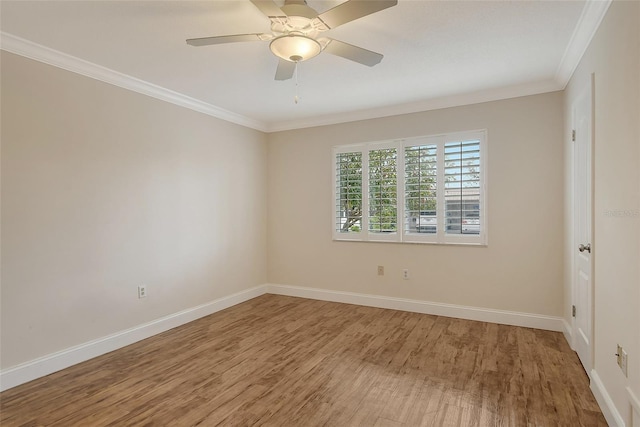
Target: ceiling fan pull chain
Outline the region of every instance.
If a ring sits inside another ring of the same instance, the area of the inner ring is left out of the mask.
[[[295,63],[294,73],[295,83],[295,90],[294,103],[297,104],[298,104],[299,100],[298,91],[299,87],[298,82],[298,67],[299,63],[297,60]]]

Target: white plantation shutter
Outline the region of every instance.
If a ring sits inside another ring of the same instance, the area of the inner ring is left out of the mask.
[[[368,151],[368,210],[369,214],[368,221],[368,229],[370,233],[388,233],[397,231],[397,148],[380,148]]]
[[[404,148],[404,198],[405,203],[404,230],[405,234],[422,233],[433,234],[437,233],[437,171],[437,145],[426,143],[419,145],[409,145]]]
[[[363,227],[362,218],[363,207],[362,198],[362,152],[358,151],[348,151],[344,152],[336,151],[334,155],[335,160],[334,169],[334,233],[345,235],[357,233],[360,233]]]
[[[425,243],[486,244],[487,238],[484,177],[486,166],[486,131],[474,131],[459,133],[339,147],[334,147],[334,240],[359,240]]]
[[[480,201],[480,139],[450,142],[445,143],[444,152],[444,161],[445,167],[444,182],[445,214],[446,222],[445,233],[450,234],[480,234],[480,222],[481,218]]]

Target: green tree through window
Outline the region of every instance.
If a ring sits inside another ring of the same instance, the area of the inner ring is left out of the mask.
[[[336,192],[338,199],[336,204],[339,210],[337,213],[338,223],[336,226],[343,232],[358,232],[361,230],[362,216],[362,153],[358,152],[351,153],[342,153],[337,156],[337,185]]]
[[[394,147],[393,149],[382,149],[369,151],[369,230],[373,232],[391,232],[397,230],[397,151]]]
[[[420,145],[405,147],[405,231],[410,232],[436,232],[435,220],[437,208],[437,162],[435,145]]]

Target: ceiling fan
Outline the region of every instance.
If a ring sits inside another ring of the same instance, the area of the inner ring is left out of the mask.
[[[348,0],[331,9],[320,14],[306,4],[306,0],[285,0],[284,6],[280,7],[272,0],[250,0],[258,9],[271,20],[271,34],[263,33],[240,34],[187,39],[187,44],[194,46],[200,46],[249,41],[270,41],[269,47],[273,54],[280,58],[275,77],[276,80],[287,80],[293,77],[297,63],[313,58],[324,51],[368,66],[374,66],[382,60],[384,55],[334,39],[318,36],[323,32],[368,15],[396,5],[398,0]]]

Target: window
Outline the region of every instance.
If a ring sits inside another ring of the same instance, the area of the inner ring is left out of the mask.
[[[422,243],[487,244],[484,175],[486,164],[486,131],[474,131],[461,133],[346,146],[334,147],[334,240],[384,241]]]

